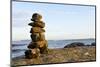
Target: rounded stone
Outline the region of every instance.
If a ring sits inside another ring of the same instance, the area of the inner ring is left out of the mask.
[[[36,42],[32,42],[27,46],[29,49],[33,49],[38,47],[38,46]]]
[[[38,27],[32,27],[30,31],[30,33],[42,33],[46,31],[42,28]]]
[[[25,58],[29,59],[36,58],[40,56],[40,52],[39,48],[33,48],[35,49],[30,49],[25,51]]]
[[[44,33],[32,33],[30,36],[33,42],[41,41],[45,40],[45,36]]]
[[[39,41],[40,36],[39,33],[32,33],[30,36],[33,42]]]
[[[45,23],[42,21],[38,21],[40,22],[32,22],[27,25],[29,25],[33,27],[39,27],[44,28],[45,27]]]
[[[35,12],[32,16],[32,19],[30,20],[35,21],[39,21],[43,18],[42,17],[40,14],[36,13]]]
[[[32,42],[28,45],[29,50],[30,49],[39,48],[40,49],[40,53],[46,53],[48,51],[47,46],[48,48],[47,40],[43,40],[45,41]]]

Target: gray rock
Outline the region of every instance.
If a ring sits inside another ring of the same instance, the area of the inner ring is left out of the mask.
[[[76,42],[69,44],[63,47],[65,48],[74,47],[81,46],[85,46],[84,43]]]
[[[90,44],[92,45],[90,46],[96,46],[96,43],[94,42]]]

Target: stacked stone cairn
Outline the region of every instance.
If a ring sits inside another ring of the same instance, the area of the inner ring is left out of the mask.
[[[32,26],[31,31],[30,29],[31,36],[30,34],[31,40],[32,40],[28,46],[28,50],[25,51],[25,58],[32,59],[32,58],[36,58],[40,56],[40,54],[48,53],[48,51],[47,46],[48,48],[47,40],[45,40],[45,35],[44,34],[45,30],[43,29],[45,26],[45,24],[42,20],[41,22],[42,16],[40,14],[36,13],[35,12],[32,16],[31,22],[32,20],[32,22],[27,25]]]

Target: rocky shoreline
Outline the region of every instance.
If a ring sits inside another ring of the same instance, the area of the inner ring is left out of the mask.
[[[49,64],[60,63],[64,63],[79,62],[83,62],[96,61],[96,46],[90,45],[91,46],[85,45],[87,46],[80,46],[74,47],[62,48],[52,49],[48,49],[48,54],[41,54],[40,57],[32,59],[26,59],[25,56],[22,56],[11,59],[11,65],[14,66],[28,65],[32,65],[45,64]]]

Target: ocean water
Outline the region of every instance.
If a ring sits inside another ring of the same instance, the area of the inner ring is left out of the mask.
[[[57,48],[62,48],[66,45],[74,42],[80,42],[85,44],[86,45],[91,45],[91,43],[95,42],[95,39],[75,39],[71,40],[48,40],[48,48],[52,48],[50,49]],[[27,48],[28,44],[32,41],[28,40],[22,40],[20,41],[12,41],[11,50],[11,56],[12,58],[17,57],[23,55],[24,55],[25,50],[29,49]]]

